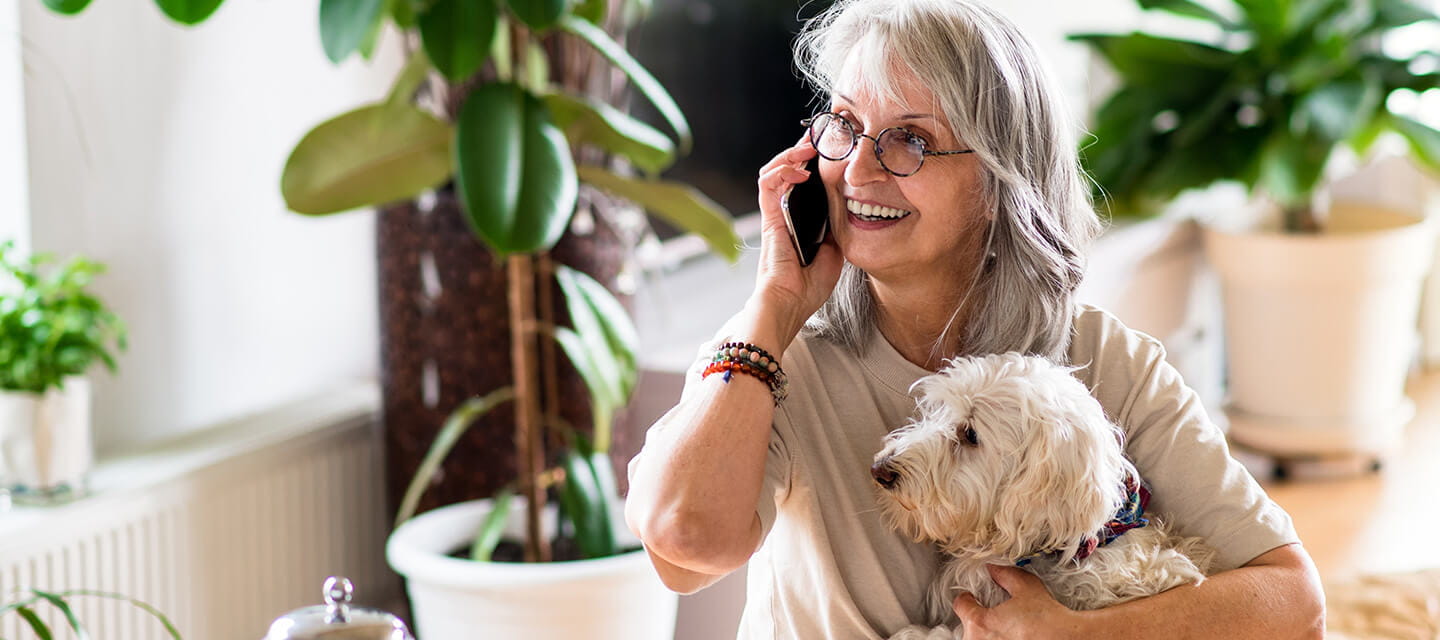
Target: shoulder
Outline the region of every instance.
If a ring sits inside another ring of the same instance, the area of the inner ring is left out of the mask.
[[[1128,328],[1113,314],[1092,305],[1078,305],[1074,319],[1071,343],[1068,352],[1069,365],[1076,367],[1074,375],[1088,386],[1114,420],[1120,418],[1133,398],[1133,392],[1152,378],[1165,359],[1166,353],[1160,341],[1142,332]]]

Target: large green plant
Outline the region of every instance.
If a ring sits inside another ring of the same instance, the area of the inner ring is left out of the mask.
[[[1211,42],[1143,34],[1071,36],[1099,52],[1118,74],[1119,86],[1100,108],[1093,129],[1096,140],[1082,151],[1085,162],[1116,216],[1145,215],[1182,191],[1232,179],[1284,207],[1286,229],[1303,232],[1319,228],[1312,204],[1334,150],[1347,144],[1363,155],[1383,132],[1393,131],[1405,137],[1418,161],[1440,171],[1440,131],[1389,110],[1386,99],[1397,90],[1423,91],[1440,86],[1440,43],[1409,58],[1392,58],[1381,49],[1381,40],[1395,28],[1438,20],[1433,12],[1406,0],[1232,0],[1233,10],[1224,13],[1190,0],[1138,0],[1140,6],[1212,23],[1221,35]]]
[[[104,272],[104,266],[78,256],[56,268],[47,267],[53,259],[49,254],[39,254],[23,259],[16,258],[13,242],[0,243],[0,389],[38,393],[54,388],[62,388],[65,377],[84,374],[96,361],[102,361],[113,373],[117,368],[111,345],[123,351],[126,346],[126,332],[122,321],[87,290],[94,276]]]
[[[613,8],[607,0],[319,0],[320,40],[327,57],[337,63],[358,52],[368,56],[383,26],[392,25],[420,47],[410,55],[385,101],[361,106],[320,124],[298,141],[280,178],[282,195],[290,208],[303,214],[320,215],[403,200],[452,181],[472,233],[508,265],[513,384],[467,401],[450,416],[413,479],[396,520],[407,520],[444,456],[474,420],[503,402],[516,402],[519,478],[498,496],[496,513],[477,537],[475,558],[490,557],[511,493],[528,497],[526,559],[546,560],[550,543],[538,534],[539,512],[553,486],[566,525],[586,558],[617,553],[608,503],[618,494],[608,458],[613,413],[626,403],[637,379],[637,334],[625,310],[604,287],[580,272],[551,266],[546,254],[568,226],[582,182],[634,202],[681,229],[699,234],[715,252],[734,260],[738,244],[728,213],[692,187],[656,178],[692,145],[686,117],[658,81],[603,29],[607,24],[624,26],[649,10],[649,0],[629,0]],[[559,423],[553,411],[540,406],[538,340],[554,340],[588,386],[595,421],[588,434]],[[660,112],[675,137],[630,116],[597,96],[573,88],[589,85],[588,78],[563,77],[561,54],[586,49],[625,75],[631,86]],[[537,276],[559,280],[573,326],[555,326],[535,298]],[[167,16],[194,25],[212,14],[224,0],[155,0]],[[544,430],[560,429],[567,444],[563,451],[543,452]],[[90,0],[43,0],[51,8],[66,14],[82,11]],[[612,170],[617,158],[646,175],[636,177]],[[459,108],[424,108],[416,98],[425,96]],[[585,147],[604,152],[584,154],[592,164],[578,164],[573,151]]]

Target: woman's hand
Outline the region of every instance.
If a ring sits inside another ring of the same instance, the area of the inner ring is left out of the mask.
[[[1031,639],[1050,638],[1088,638],[1081,627],[1082,615],[1055,601],[1038,577],[1018,568],[995,565],[987,565],[992,579],[1010,595],[1010,599],[992,608],[984,608],[968,592],[956,597],[953,607],[963,624],[965,640],[989,640],[1019,638]]]
[[[843,260],[832,235],[828,235],[813,262],[808,267],[802,267],[788,233],[781,206],[781,200],[794,185],[811,177],[804,166],[817,153],[803,135],[797,144],[780,153],[760,170],[758,182],[762,229],[757,286],[747,306],[764,320],[774,324],[776,354],[784,351],[809,317],[828,299],[838,280]]]

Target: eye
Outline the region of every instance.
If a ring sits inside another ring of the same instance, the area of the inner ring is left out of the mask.
[[[923,148],[928,148],[928,140],[923,136],[908,129],[902,129],[906,135],[906,143],[919,146]]]
[[[974,428],[968,424],[965,424],[961,426],[959,434],[962,440],[972,446],[978,446],[978,436]]]

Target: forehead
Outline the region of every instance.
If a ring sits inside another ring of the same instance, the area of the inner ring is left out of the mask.
[[[833,103],[846,103],[865,113],[880,116],[888,114],[933,114],[939,120],[940,107],[934,93],[903,64],[886,55],[883,49],[863,40],[850,51],[836,79],[831,99]]]

